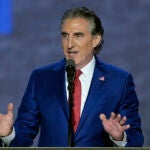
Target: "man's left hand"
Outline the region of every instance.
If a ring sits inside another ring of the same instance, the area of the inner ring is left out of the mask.
[[[114,112],[112,112],[110,117],[108,120],[105,115],[106,114],[100,114],[100,118],[102,122],[104,128],[107,133],[111,136],[113,140],[118,141],[122,141],[123,139],[125,129],[126,130],[130,128],[130,125],[125,125],[125,123],[127,119],[126,117],[121,117],[121,115],[119,114],[116,115]]]

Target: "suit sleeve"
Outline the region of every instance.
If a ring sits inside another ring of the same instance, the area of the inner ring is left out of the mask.
[[[123,94],[122,99],[120,103],[119,112],[120,114],[127,117],[127,121],[126,124],[130,124],[130,129],[129,129],[126,131],[127,135],[127,142],[126,147],[139,147],[143,146],[144,140],[144,139],[141,128],[141,120],[138,112],[139,102],[135,91],[135,87],[134,85],[132,76],[129,74],[125,85]]]
[[[15,147],[23,147],[30,146],[33,144],[33,140],[37,134],[39,129],[39,118],[40,118],[37,101],[36,100],[36,93],[35,95],[36,87],[34,71],[31,76],[26,90],[24,95],[20,106],[18,111],[18,115],[14,125],[15,130],[16,134],[15,138],[14,139],[10,144],[10,146]]]

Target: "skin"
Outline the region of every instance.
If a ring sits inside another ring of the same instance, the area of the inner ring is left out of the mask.
[[[6,114],[1,114],[0,112],[0,136],[3,136],[1,137],[6,136],[7,136],[12,132],[13,122],[13,105],[14,104],[10,103],[8,105],[7,111],[8,110]]]
[[[90,23],[86,20],[82,18],[76,18],[72,19],[68,19],[63,23],[61,31],[62,37],[62,45],[64,50],[64,54],[67,60],[68,59],[72,59],[74,60],[76,65],[76,69],[80,69],[82,68],[90,62],[93,56],[94,48],[95,47],[101,42],[101,36],[99,35],[92,35],[90,29]],[[124,131],[128,129],[131,126],[127,125],[124,125],[126,121],[127,117],[121,117],[121,115],[120,114],[116,115],[116,114],[112,112],[109,119],[106,118],[105,114],[100,114],[100,118],[102,122],[103,126],[105,130],[113,139],[117,141],[121,141],[123,139],[123,135]],[[12,132],[13,122],[13,104],[9,102],[8,107],[8,112],[5,114],[0,114],[0,136],[7,136]]]
[[[96,36],[91,35],[89,22],[82,18],[75,18],[73,19],[67,19],[62,26],[62,45],[64,50],[64,54],[67,60],[68,59],[72,59],[74,60],[76,65],[76,69],[80,69],[82,68],[90,62],[93,56],[94,48],[95,47],[96,47],[101,40],[101,36],[99,35],[94,35]]]
[[[116,115],[114,112],[112,112],[110,117],[108,120],[105,115],[106,114],[100,114],[100,118],[102,122],[104,128],[107,133],[111,136],[113,140],[118,141],[122,141],[124,137],[124,131],[130,128],[130,125],[125,125],[125,123],[127,119],[126,117],[121,117],[121,115],[119,114]]]

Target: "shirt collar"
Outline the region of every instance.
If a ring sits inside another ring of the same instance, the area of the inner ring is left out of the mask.
[[[92,78],[95,66],[95,57],[93,56],[92,60],[85,66],[81,69],[82,73],[83,76],[87,77]]]

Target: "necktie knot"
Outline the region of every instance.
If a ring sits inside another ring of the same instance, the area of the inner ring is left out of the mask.
[[[80,70],[76,70],[75,79],[78,79],[79,77],[82,73],[82,71]]]

